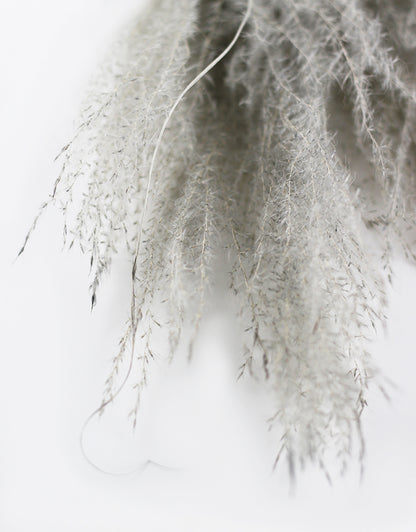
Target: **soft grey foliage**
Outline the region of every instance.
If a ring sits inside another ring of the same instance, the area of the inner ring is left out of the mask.
[[[149,166],[163,122],[185,85],[226,47],[233,38],[247,6],[243,0],[159,0],[128,30],[104,67],[85,105],[75,138],[62,152],[64,163],[52,199],[65,213],[65,233],[70,245],[76,241],[91,259],[93,305],[99,285],[116,252],[125,246],[133,258],[133,289],[131,319],[106,386],[106,398],[112,398],[118,366],[139,329],[145,340],[140,359],[141,371],[136,383],[139,399],[152,353],[152,330],[159,324],[168,331],[172,355],[186,323],[197,333],[210,284],[212,264],[220,245],[231,249],[231,286],[241,306],[241,324],[245,345],[240,373],[251,372],[264,379],[273,394],[275,416],[271,422],[282,432],[277,454],[285,451],[292,469],[310,459],[324,466],[335,455],[343,469],[356,441],[361,442],[360,415],[365,403],[368,381],[377,375],[366,346],[384,315],[383,274],[361,242],[365,226],[374,228],[383,244],[383,268],[389,272],[389,253],[394,238],[399,237],[406,251],[412,253],[409,227],[414,225],[416,147],[415,98],[416,3],[411,0],[255,0],[248,24],[232,51],[185,96],[174,113],[159,148],[143,227],[139,227],[144,203]],[[134,252],[141,231],[144,239],[136,261]]]

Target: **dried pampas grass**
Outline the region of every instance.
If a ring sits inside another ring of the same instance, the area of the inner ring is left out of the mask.
[[[367,347],[385,313],[384,278],[390,275],[390,252],[395,241],[400,241],[406,253],[413,258],[416,149],[415,95],[416,3],[406,0],[203,0],[156,0],[128,30],[104,66],[86,102],[74,140],[61,152],[62,169],[49,202],[63,210],[67,245],[78,244],[91,260],[91,302],[95,305],[99,286],[117,251],[127,248],[132,264],[132,299],[129,323],[106,384],[105,397],[96,415],[121,391],[134,364],[139,396],[144,386],[152,356],[152,330],[167,331],[171,356],[175,352],[184,329],[191,327],[190,350],[200,323],[215,260],[222,246],[230,250],[231,292],[239,300],[241,331],[245,343],[240,374],[256,374],[273,393],[273,425],[281,432],[276,451],[287,456],[292,472],[310,459],[325,469],[335,456],[343,471],[356,441],[363,452],[360,420],[369,381],[378,374]],[[369,227],[383,246],[378,258],[362,241]],[[127,356],[131,367],[121,384],[116,379],[120,364]],[[134,360],[136,336],[144,338],[139,361]]]

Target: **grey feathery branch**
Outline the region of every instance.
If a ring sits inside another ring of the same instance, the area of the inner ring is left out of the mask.
[[[172,356],[188,323],[192,328],[190,351],[200,324],[218,250],[222,245],[232,250],[231,287],[240,304],[241,331],[245,345],[240,373],[255,372],[273,392],[274,412],[272,424],[281,430],[278,458],[284,451],[293,470],[310,459],[325,468],[334,455],[344,470],[355,443],[362,443],[360,420],[369,380],[378,374],[367,347],[385,313],[384,276],[372,254],[362,244],[363,234],[369,227],[382,243],[383,270],[390,272],[390,253],[395,241],[400,241],[407,255],[414,257],[413,241],[416,155],[416,3],[410,0],[257,0],[248,3],[242,0],[155,0],[146,13],[126,31],[88,96],[75,137],[61,153],[63,164],[50,201],[63,211],[67,245],[78,244],[89,257],[92,269],[91,295],[94,306],[104,273],[109,271],[114,254],[124,247],[131,256],[133,289],[130,320],[107,381],[102,405],[108,404],[117,393],[117,371],[139,329],[144,342],[136,377],[137,401],[131,412],[135,418],[152,357],[153,328],[167,331]]]

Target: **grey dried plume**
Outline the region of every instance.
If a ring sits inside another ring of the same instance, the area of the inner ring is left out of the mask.
[[[363,453],[360,419],[369,380],[378,373],[368,353],[368,344],[384,314],[383,273],[362,243],[365,227],[372,228],[382,243],[383,265],[389,276],[389,254],[395,240],[402,242],[405,252],[413,256],[411,235],[414,222],[416,147],[415,98],[416,2],[409,0],[254,0],[249,19],[232,50],[180,100],[158,145],[150,188],[149,171],[163,124],[185,86],[231,43],[248,8],[245,0],[156,0],[125,33],[97,78],[96,87],[89,93],[74,140],[62,151],[63,166],[50,201],[63,210],[67,245],[78,244],[90,259],[92,271],[91,293],[94,306],[98,288],[116,253],[124,247],[131,256],[133,291],[129,323],[106,384],[105,397],[99,411],[118,394],[116,376],[122,360],[130,356],[136,376],[137,408],[152,356],[153,330],[168,331],[170,355],[175,352],[183,330],[191,325],[190,349],[201,320],[215,259],[222,246],[231,250],[231,287],[240,304],[241,333],[244,338],[241,373],[255,373],[271,389],[274,413],[272,424],[279,432],[277,458],[285,452],[292,471],[310,459],[325,468],[335,456],[343,471],[357,441]],[[142,338],[139,360],[133,359],[135,337]]]

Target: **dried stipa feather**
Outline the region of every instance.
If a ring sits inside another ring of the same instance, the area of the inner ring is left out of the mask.
[[[98,413],[119,393],[131,372],[137,335],[143,339],[136,382],[137,400],[132,412],[135,420],[152,355],[154,327],[167,333],[171,357],[177,348],[183,330],[190,329],[190,355],[213,279],[214,260],[222,246],[231,250],[231,289],[240,303],[241,334],[244,339],[240,376],[252,374],[263,380],[273,396],[272,426],[279,431],[276,462],[285,452],[292,472],[309,461],[317,462],[326,472],[335,457],[343,472],[352,453],[365,451],[360,422],[370,381],[379,374],[369,354],[369,343],[385,318],[385,271],[390,278],[390,253],[395,241],[401,242],[406,253],[413,258],[416,150],[415,3],[387,0],[202,0],[171,2],[159,0],[128,31],[106,65],[86,103],[75,138],[62,152],[64,163],[51,198],[64,212],[67,243],[77,243],[90,258],[92,271],[91,295],[94,306],[99,286],[115,254],[124,246],[131,256],[133,292],[129,323],[106,384],[105,397]],[[382,244],[383,269],[362,242],[370,227]],[[117,372],[129,349],[131,354],[129,373],[117,388]]]

